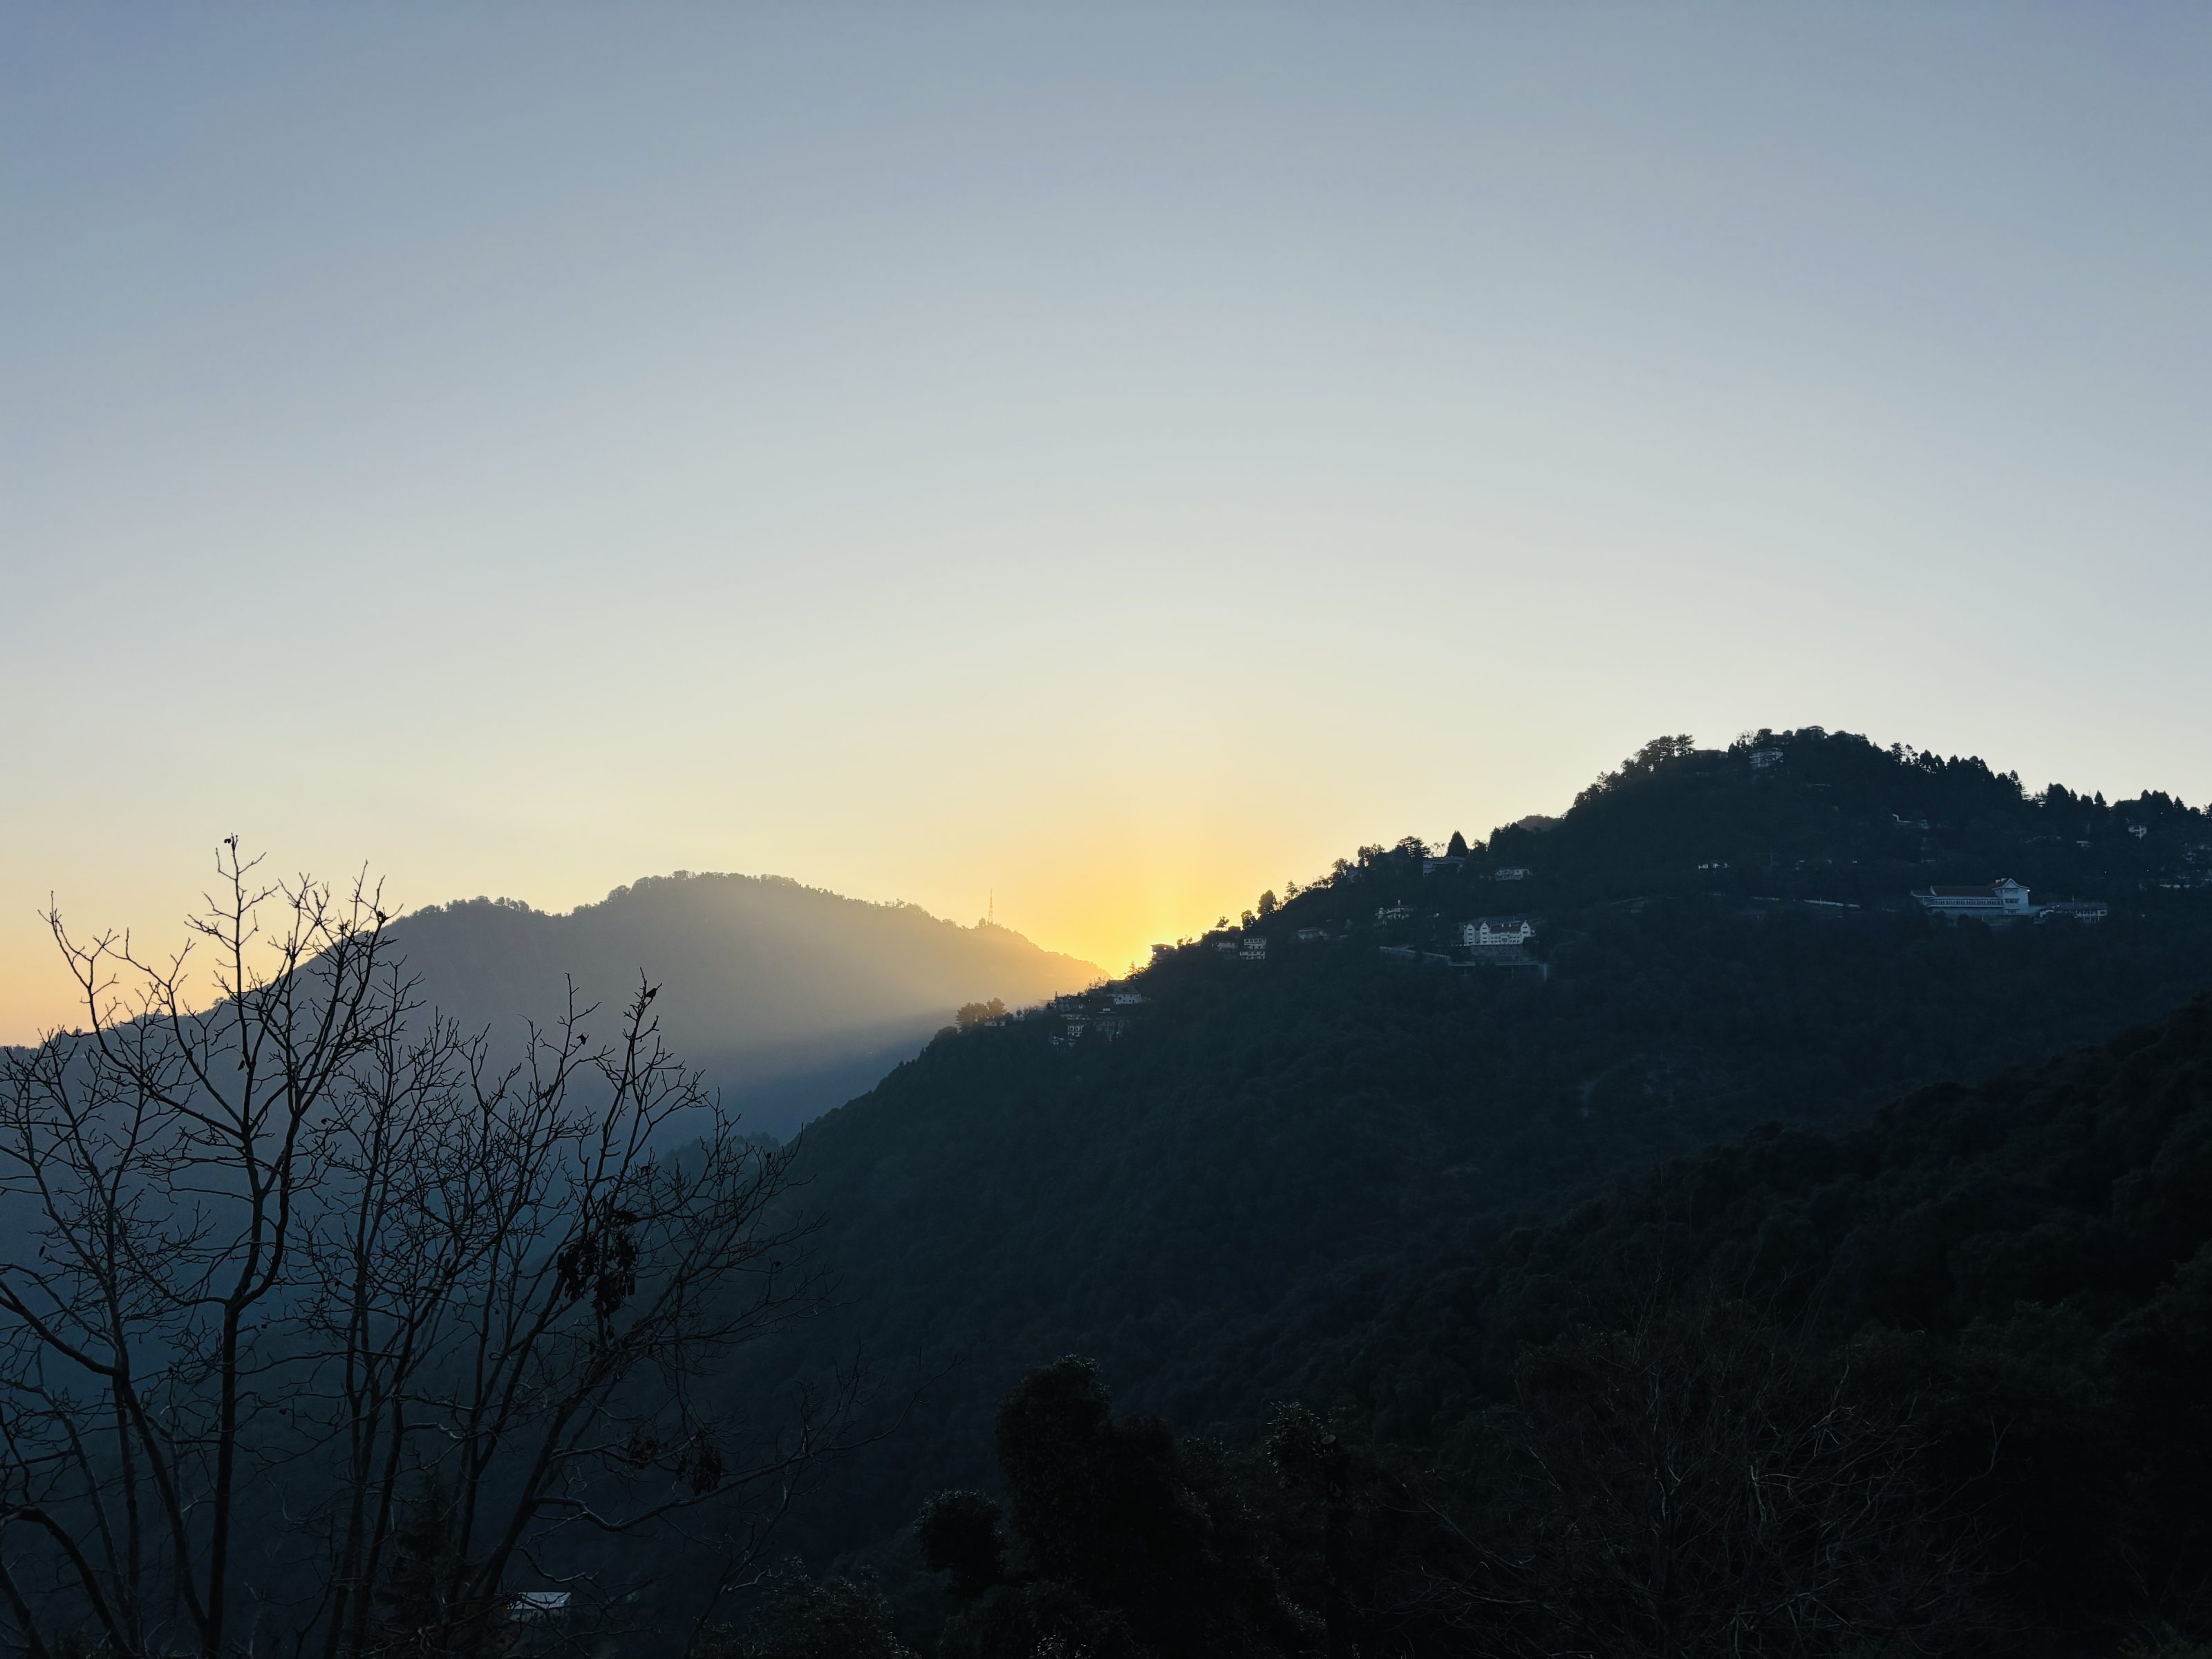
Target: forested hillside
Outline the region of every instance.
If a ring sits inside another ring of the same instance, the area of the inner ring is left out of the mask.
[[[1865,1376],[1919,1413],[1918,1471],[1954,1528],[1978,1538],[1982,1591],[2002,1610],[1994,1620],[2095,1644],[2171,1620],[2203,1634],[2212,1611],[2212,998],[2198,998],[2171,1020],[1972,1088],[1938,1085],[1883,1108],[1872,1125],[1837,1138],[1775,1130],[1675,1163],[1553,1225],[1516,1232],[1471,1264],[1439,1268],[1304,1380],[1373,1443],[1438,1449],[1468,1468],[1482,1456],[1498,1412],[1520,1413],[1534,1388],[1567,1380],[1530,1362],[1585,1347],[1594,1332],[1648,1334],[1672,1322],[1707,1319],[1723,1299],[1814,1355],[1856,1356]]]
[[[1261,1402],[1310,1377],[1380,1306],[1508,1232],[1655,1164],[1766,1123],[1844,1128],[1903,1091],[1941,1079],[1976,1079],[2165,1013],[2212,982],[2212,895],[2201,885],[2212,824],[2160,796],[2113,806],[2056,789],[2037,797],[1984,768],[1806,732],[1762,735],[1721,752],[1663,740],[1591,790],[1557,822],[1505,829],[1458,849],[1368,848],[1304,892],[1261,899],[1237,937],[1188,944],[1105,997],[944,1036],[866,1096],[819,1121],[801,1152],[821,1260],[842,1274],[848,1304],[732,1386],[781,1387],[823,1372],[832,1355],[950,1366],[886,1442],[842,1465],[790,1536],[817,1558],[896,1537],[929,1491],[988,1480],[994,1401],[1024,1366],[1071,1351],[1097,1358],[1123,1402],[1188,1426],[1252,1425]],[[2109,919],[1990,927],[1928,920],[1908,894],[1931,881],[1988,881],[2006,874],[2036,884],[2036,897],[2104,900]],[[1511,914],[1535,923],[1527,951],[1489,959],[1455,945],[1467,920]]]
[[[937,1493],[890,1560],[890,1590],[786,1573],[747,1629],[756,1659],[832,1652],[895,1659],[897,1637],[965,1659],[1066,1651],[1127,1659],[1385,1653],[1411,1658],[1899,1654],[2200,1659],[2211,1612],[2212,1208],[2212,999],[2199,999],[2167,1022],[1981,1085],[1917,1091],[1841,1137],[1771,1129],[1640,1177],[1558,1222],[1512,1233],[1464,1265],[1439,1270],[1315,1365],[1260,1419],[1202,1439],[1119,1406],[1111,1368],[1069,1356],[1015,1372],[994,1416],[994,1468],[978,1489]],[[803,1612],[836,1646],[797,1641]]]
[[[1132,975],[1010,1012],[963,974],[1016,940],[773,884],[704,878],[648,884],[569,920],[487,902],[386,923],[364,900],[316,884],[265,889],[232,842],[228,897],[193,925],[217,945],[280,937],[277,965],[195,1006],[176,970],[81,946],[89,983],[128,973],[136,997],[0,1066],[0,1357],[11,1395],[3,1616],[58,1652],[228,1651],[248,1638],[356,1656],[588,1650],[726,1659],[1352,1655],[2114,1654],[2162,1622],[2206,1635],[2204,1271],[2212,823],[2163,796],[2109,805],[1845,736],[1796,732],[1711,751],[1661,739],[1552,819],[1431,848],[1371,848]],[[714,1027],[714,998],[755,981],[803,1023],[852,984],[954,1017],[873,1087],[784,1146],[754,1137],[690,1070],[764,1035]],[[627,1000],[518,1047],[421,1020],[406,986],[469,1016],[556,992],[562,963],[605,1001],[632,957],[653,976]],[[1913,890],[2013,875],[2074,908],[1993,926],[1933,917]],[[150,1543],[129,1522],[147,1492],[168,1492]]]
[[[546,915],[510,900],[471,900],[415,911],[392,930],[421,985],[422,998],[471,1029],[489,1025],[501,1042],[511,1042],[526,1017],[546,1024],[559,1015],[572,977],[586,1001],[617,1008],[635,990],[641,973],[662,988],[661,1019],[672,1042],[742,1110],[753,1130],[781,1135],[866,1087],[917,1048],[957,1004],[994,998],[1022,1004],[1085,985],[1099,976],[1093,965],[1040,949],[1011,930],[983,925],[965,928],[911,906],[866,903],[775,877],[682,874],[644,879],[565,915]]]

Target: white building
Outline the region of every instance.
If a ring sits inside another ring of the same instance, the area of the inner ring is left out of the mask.
[[[2008,878],[1986,886],[1936,886],[1911,894],[1927,913],[1948,919],[1970,918],[1985,921],[2006,921],[2032,918],[2039,913],[2029,902],[2029,889]]]
[[[1499,868],[1493,872],[1492,879],[1498,881],[1518,881],[1527,879],[1531,874],[1530,868],[1523,866],[1506,866]]]
[[[1248,961],[1265,959],[1267,952],[1267,939],[1261,935],[1247,935],[1242,939],[1240,958]]]
[[[2062,902],[2039,908],[2038,921],[2047,921],[2055,918],[2087,923],[2102,921],[2109,916],[2109,906],[2103,902],[2084,901],[2081,902]]]
[[[1408,903],[1401,901],[1377,908],[1375,918],[1377,924],[1382,924],[1410,920],[1413,913],[1413,907]]]
[[[1784,757],[1784,751],[1778,749],[1769,748],[1753,750],[1749,757],[1749,766],[1753,772],[1766,770],[1781,764]]]
[[[1534,933],[1534,926],[1528,918],[1480,918],[1463,925],[1462,941],[1466,947],[1480,950],[1491,950],[1522,947]]]

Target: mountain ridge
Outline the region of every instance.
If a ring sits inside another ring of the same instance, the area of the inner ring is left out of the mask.
[[[1097,981],[1100,969],[988,922],[965,927],[910,904],[856,900],[783,877],[687,872],[642,878],[563,914],[544,912],[512,900],[471,899],[420,908],[392,924],[394,942],[420,981],[418,995],[470,1027],[493,1026],[495,1038],[512,1039],[523,1019],[549,1020],[564,1006],[572,980],[586,1006],[618,1006],[642,974],[664,988],[659,1006],[672,1043],[743,1108],[757,1129],[780,1136],[864,1090],[971,1001],[1033,1002]]]
[[[1727,751],[1650,746],[1550,825],[1504,827],[1455,860],[1412,841],[1342,860],[1327,878],[1093,995],[940,1039],[811,1127],[803,1155],[824,1254],[855,1291],[817,1337],[880,1352],[959,1356],[902,1453],[838,1471],[824,1508],[841,1518],[801,1525],[807,1547],[832,1554],[903,1522],[926,1490],[985,1478],[990,1403],[1020,1366],[1073,1351],[1098,1358],[1130,1406],[1193,1427],[1238,1423],[1423,1273],[1638,1170],[1773,1122],[1831,1130],[1923,1084],[1984,1078],[2170,1012],[2212,983],[2212,898],[2197,853],[2212,837],[2205,815],[2162,796],[2109,806],[2058,788],[2033,797],[1984,764],[1879,748],[1850,734],[1765,732]],[[1931,920],[1910,895],[1929,881],[2012,874],[2111,906],[2108,921],[1994,927]],[[1457,943],[1467,919],[1511,910],[1539,919],[1528,958],[1546,975],[1497,971]],[[796,1343],[736,1381],[774,1390],[803,1383],[820,1361]]]

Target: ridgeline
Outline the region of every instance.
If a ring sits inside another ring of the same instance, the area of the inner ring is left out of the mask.
[[[1095,1358],[1127,1407],[1249,1439],[1267,1401],[1336,1377],[1380,1411],[1388,1381],[1345,1359],[1384,1340],[1369,1322],[1495,1245],[1658,1164],[1765,1126],[1852,1131],[1887,1100],[1940,1080],[1978,1080],[2165,1015],[2212,982],[2212,821],[2160,794],[2112,805],[2056,787],[2037,796],[1990,768],[1814,730],[1747,738],[1723,751],[1662,738],[1589,789],[1560,818],[1503,828],[1468,845],[1364,849],[1305,890],[1259,903],[1244,927],[1170,949],[1148,969],[1105,990],[942,1035],[921,1054],[809,1129],[801,1155],[821,1259],[843,1276],[848,1303],[731,1381],[780,1393],[853,1356],[945,1370],[889,1440],[839,1467],[791,1536],[814,1559],[890,1547],[931,1491],[990,1483],[994,1404],[1026,1366],[1071,1352]],[[2007,877],[2109,914],[1990,927],[1931,919],[1913,892]],[[1480,918],[1533,923],[1525,945],[1468,949],[1464,928]],[[1449,1419],[1449,1401],[1391,1421],[1425,1434]]]

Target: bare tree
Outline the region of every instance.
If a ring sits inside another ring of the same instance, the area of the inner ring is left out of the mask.
[[[112,936],[81,945],[49,917],[84,996],[86,1025],[7,1057],[0,1117],[0,1599],[33,1655],[71,1632],[130,1656],[191,1649],[209,1659],[264,1645],[337,1656],[489,1651],[505,1638],[519,1577],[586,1589],[615,1540],[712,1504],[738,1506],[750,1544],[808,1461],[835,1443],[854,1393],[805,1403],[783,1431],[744,1436],[700,1388],[717,1358],[815,1303],[786,1152],[754,1144],[660,1042],[652,987],[641,982],[609,1039],[594,1042],[576,1005],[502,1069],[477,1037],[416,1006],[372,889],[260,882],[233,840],[220,861],[224,887],[192,928],[220,957],[210,1000],[190,1006],[185,955],[148,963]]]
[[[1581,1328],[1521,1356],[1515,1406],[1493,1413],[1475,1466],[1458,1472],[1456,1498],[1429,1491],[1417,1504],[1445,1540],[1404,1577],[1399,1614],[1480,1637],[1489,1651],[1534,1656],[1899,1656],[1956,1650],[1976,1630],[1977,1557],[1970,1534],[1927,1474],[1933,1434],[1911,1389],[1868,1383],[1869,1350],[1815,1344],[1741,1302],[1694,1291],[1645,1307],[1620,1328]]]

